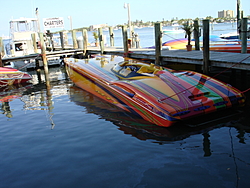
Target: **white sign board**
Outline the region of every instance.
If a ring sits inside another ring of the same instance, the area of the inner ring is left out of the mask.
[[[62,17],[58,17],[60,18],[45,18],[43,19],[43,23],[44,29],[59,28],[64,28],[64,21]]]

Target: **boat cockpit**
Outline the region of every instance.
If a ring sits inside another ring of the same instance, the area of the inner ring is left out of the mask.
[[[156,75],[159,71],[163,70],[163,68],[157,66],[152,63],[148,65],[143,64],[139,63],[132,63],[128,61],[124,61],[117,64],[112,68],[112,72],[116,74],[115,75],[122,79],[140,79],[144,77],[152,77]]]

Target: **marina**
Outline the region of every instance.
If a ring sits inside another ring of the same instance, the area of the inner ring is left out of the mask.
[[[162,26],[157,23],[154,27],[135,28],[134,32],[138,34],[137,43],[128,37],[129,30],[125,27],[113,30],[108,28],[95,30],[99,35],[99,45],[95,44],[94,31],[88,31],[83,28],[74,30],[33,34],[28,39],[11,43],[9,38],[0,39],[0,46],[11,44],[12,48],[0,52],[6,54],[0,60],[0,65],[19,66],[15,69],[3,68],[4,78],[19,71],[29,76],[26,82],[15,84],[0,85],[0,183],[0,188],[13,187],[29,188],[38,187],[91,187],[143,188],[160,187],[200,187],[209,188],[213,187],[238,188],[249,187],[250,154],[249,150],[250,140],[249,112],[250,86],[250,54],[212,51],[195,50],[195,40],[192,41],[193,47],[192,51],[186,51],[186,42],[176,49],[162,45],[168,41],[174,41],[183,39],[185,32],[170,32],[177,26]],[[209,28],[210,34],[219,36],[223,33],[230,33],[236,30],[231,23],[221,23]],[[32,51],[28,52],[25,47],[13,52],[13,48],[29,45]],[[184,120],[176,123],[174,118]],[[197,116],[200,111],[203,116]],[[159,120],[163,117],[169,120]],[[160,32],[166,30],[165,34]]]

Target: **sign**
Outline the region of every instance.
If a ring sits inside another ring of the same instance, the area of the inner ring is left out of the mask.
[[[60,18],[45,18],[43,19],[43,23],[44,29],[59,28],[64,28],[64,21],[62,17],[58,17]]]

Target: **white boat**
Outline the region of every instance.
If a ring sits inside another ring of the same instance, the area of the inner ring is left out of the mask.
[[[38,20],[35,18],[20,18],[18,19],[14,19],[10,21],[10,35],[11,33],[10,40],[11,38],[10,44],[11,56],[15,57],[18,56],[22,56],[35,53],[33,43],[32,36],[30,35],[35,34],[35,37],[37,40],[36,42],[38,43]],[[39,48],[37,53],[41,52]]]
[[[9,56],[16,57],[23,56],[31,54],[36,54],[37,52],[38,56],[41,52],[41,48],[39,35],[39,27],[38,23],[39,23],[37,18],[21,18],[17,19],[12,19],[10,22],[10,42],[6,48],[7,50],[8,48],[10,52]],[[23,61],[15,61],[14,63],[14,67],[18,69],[23,68],[35,68],[35,61],[36,60],[32,59],[31,60]],[[52,58],[48,58],[48,65],[59,65],[60,63],[60,58],[58,57],[54,57]],[[32,37],[32,34],[34,34],[36,39],[36,47],[37,49],[35,51],[34,44]],[[39,62],[39,66],[43,66],[41,62]]]
[[[237,31],[236,32],[232,32],[224,34],[222,34],[221,33],[220,38],[225,39],[239,39],[239,35]]]

